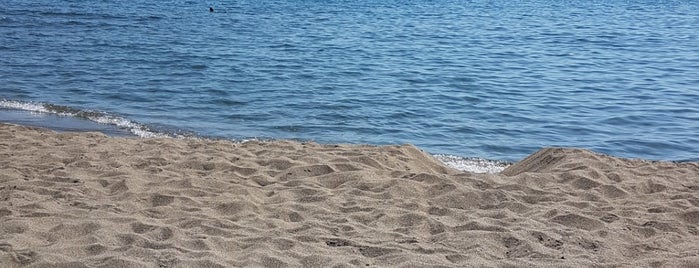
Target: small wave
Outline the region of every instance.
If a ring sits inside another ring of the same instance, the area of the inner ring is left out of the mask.
[[[127,119],[119,116],[107,114],[107,113],[95,111],[87,111],[60,105],[10,100],[2,99],[0,102],[0,108],[28,111],[30,112],[56,114],[62,116],[67,116],[79,118],[95,122],[100,124],[111,125],[121,128],[126,129],[133,134],[140,137],[147,138],[181,137],[178,135],[172,135],[152,130],[147,126]]]
[[[45,108],[43,104],[32,103],[28,102],[24,102],[5,100],[3,99],[0,103],[0,108],[10,109],[23,110],[27,111],[36,112],[49,113],[48,109]]]
[[[451,155],[438,154],[433,156],[448,166],[460,170],[475,173],[499,173],[511,164],[507,162],[491,160],[479,158],[469,158]]]

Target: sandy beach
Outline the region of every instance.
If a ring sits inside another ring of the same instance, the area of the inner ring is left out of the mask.
[[[58,133],[50,130],[0,123],[0,267],[699,267],[699,163],[677,163],[615,158],[580,149],[545,148],[497,174],[476,174],[451,169],[413,145],[385,146],[331,145],[285,141],[238,143],[212,140],[109,137],[100,133]]]

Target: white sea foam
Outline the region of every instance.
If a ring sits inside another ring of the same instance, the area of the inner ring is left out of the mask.
[[[31,112],[54,114],[61,116],[75,117],[91,121],[96,123],[115,126],[119,128],[126,129],[133,134],[139,137],[148,138],[156,138],[173,137],[167,134],[149,130],[149,128],[144,125],[119,116],[111,115],[102,112],[84,111],[69,107],[33,102],[24,102],[4,99],[0,101],[0,108],[20,110]]]
[[[133,134],[140,137],[147,138],[161,138],[170,137],[169,135],[162,133],[154,132],[149,130],[144,126],[140,124],[121,117],[105,115],[100,116],[87,116],[90,120],[101,124],[114,125],[118,127],[127,129]]]
[[[498,173],[505,169],[509,164],[505,162],[500,161],[496,161],[479,158],[467,158],[458,156],[450,155],[438,154],[433,156],[448,166],[459,170],[476,173]]]
[[[43,104],[38,103],[26,102],[22,102],[10,100],[8,100],[2,99],[4,100],[0,100],[0,108],[12,109],[28,111],[32,112],[36,112],[49,113],[49,110],[45,108]]]

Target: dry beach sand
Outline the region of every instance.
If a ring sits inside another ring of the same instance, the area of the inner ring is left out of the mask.
[[[61,133],[30,127],[0,124],[0,267],[434,267],[699,267],[699,163],[675,163],[620,159],[580,149],[545,148],[498,174],[473,174],[450,169],[412,145],[388,146],[324,145],[286,141],[236,143],[225,141],[125,138],[108,137],[99,133]]]

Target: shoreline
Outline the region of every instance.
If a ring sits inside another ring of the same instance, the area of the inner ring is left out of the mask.
[[[253,139],[276,140],[316,141],[326,144],[361,144],[382,145],[399,144],[404,142],[361,141],[365,139],[336,140],[324,138],[323,134],[301,137],[257,133],[247,135],[231,130],[231,132],[207,133],[206,129],[189,128],[184,125],[169,125],[152,122],[140,122],[126,116],[105,111],[86,109],[49,103],[4,99],[0,99],[0,122],[14,123],[48,128],[60,131],[99,131],[114,136],[136,136],[145,138],[160,137],[218,139],[237,141]],[[578,143],[564,143],[532,141],[528,144],[518,140],[512,140],[496,147],[483,150],[477,140],[470,149],[458,150],[444,150],[439,146],[450,146],[447,144],[469,144],[471,142],[454,140],[442,143],[436,147],[430,147],[429,142],[421,143],[419,139],[411,141],[422,148],[429,151],[435,156],[444,156],[439,158],[454,167],[460,168],[464,162],[482,172],[491,172],[500,170],[505,166],[520,160],[543,146],[553,146],[583,148],[617,157],[679,162],[697,162],[699,153],[694,154],[695,148],[685,146],[680,148],[680,141],[671,142],[669,151],[678,150],[682,152],[669,153],[658,143],[644,140],[624,139],[628,134],[618,135],[622,142]],[[691,145],[693,139],[682,141]],[[480,165],[483,159],[488,162],[485,166]],[[468,168],[461,170],[474,170]]]
[[[412,145],[375,146],[357,145],[328,145],[283,141],[234,143],[227,141],[112,137],[96,132],[58,132],[34,127],[0,124],[0,263],[4,267],[64,266],[79,267],[228,267],[251,266],[284,267],[339,267],[472,266],[541,266],[574,267],[584,266],[699,267],[699,162],[678,163],[617,158],[579,149],[546,147],[497,174],[479,174],[453,170]]]
[[[83,119],[72,116],[64,116],[56,114],[43,112],[31,112],[31,111],[0,108],[0,124],[5,123],[23,125],[41,128],[45,128],[57,131],[66,132],[100,132],[110,136],[119,137],[137,137],[127,130],[113,125],[102,124],[88,120]]]
[[[5,123],[22,125],[48,129],[61,132],[99,132],[114,137],[152,138],[156,137],[185,138],[190,138],[210,140],[221,140],[235,142],[241,142],[246,140],[235,140],[223,137],[200,137],[187,132],[182,135],[174,133],[165,133],[144,129],[145,126],[132,122],[127,123],[128,127],[105,123],[100,123],[95,121],[77,117],[73,114],[69,115],[63,115],[52,112],[10,109],[11,108],[0,108],[0,124]],[[441,154],[431,154],[444,163],[453,168],[465,171],[480,173],[496,173],[502,170],[512,163],[507,161],[486,159],[477,157],[468,157],[455,155]],[[271,141],[277,140],[282,141],[286,139],[271,139]]]

